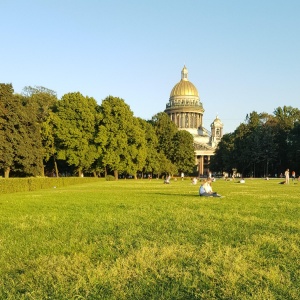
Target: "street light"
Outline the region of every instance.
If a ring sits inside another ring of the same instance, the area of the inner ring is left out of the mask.
[[[266,172],[266,176],[264,177],[268,177],[268,150],[266,150],[266,155],[267,163]]]

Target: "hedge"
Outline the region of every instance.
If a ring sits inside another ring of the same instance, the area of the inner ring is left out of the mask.
[[[37,178],[33,177],[27,178],[0,178],[0,194],[4,194],[18,192],[36,191],[36,190],[67,186],[72,185],[93,182],[97,181],[102,180],[96,177],[56,177],[52,178],[48,177],[41,177]]]

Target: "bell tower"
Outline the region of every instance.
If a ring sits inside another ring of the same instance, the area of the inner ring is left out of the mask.
[[[223,135],[223,124],[220,119],[219,119],[217,115],[215,119],[212,123],[211,126],[211,140],[210,142],[212,147],[215,147],[221,139]]]

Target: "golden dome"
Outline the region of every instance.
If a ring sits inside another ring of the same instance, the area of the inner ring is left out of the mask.
[[[185,95],[192,96],[199,96],[196,88],[191,82],[182,80],[174,86],[171,92],[170,97],[177,96],[187,96]]]
[[[186,67],[184,66],[181,73],[181,81],[176,84],[173,88],[171,92],[170,97],[179,96],[194,96],[199,97],[198,91],[197,90],[195,86],[189,81],[188,80],[188,72]]]

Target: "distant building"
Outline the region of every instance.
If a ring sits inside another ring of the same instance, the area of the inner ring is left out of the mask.
[[[194,138],[195,160],[195,165],[197,165],[198,175],[208,175],[209,171],[208,165],[210,160],[210,157],[214,155],[214,152],[218,143],[221,139],[223,135],[223,124],[217,116],[211,124],[211,131],[209,131],[203,127],[203,119],[204,109],[199,96],[197,89],[188,79],[188,71],[185,65],[181,72],[181,79],[173,88],[170,95],[169,102],[166,106],[165,113],[167,113],[171,119],[177,126],[179,130],[186,130],[192,134]]]

